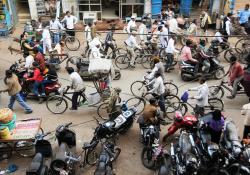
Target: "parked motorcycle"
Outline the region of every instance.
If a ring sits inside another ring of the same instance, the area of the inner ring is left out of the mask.
[[[49,173],[48,167],[44,164],[44,158],[42,154],[41,153],[37,153],[34,158],[33,158],[30,166],[26,171],[26,175],[48,175]]]
[[[96,170],[95,171],[94,175],[114,175],[112,162],[114,162],[118,157],[121,151],[122,150],[113,144],[114,143],[107,142],[103,143],[102,144],[102,150],[99,156],[99,157]]]
[[[98,121],[99,124],[95,130],[94,136],[94,140],[99,140],[105,138],[112,138],[116,135],[119,134],[123,134],[125,133],[132,127],[137,110],[134,106],[126,111],[122,112],[119,116],[114,119],[110,119],[106,121],[103,123],[101,123]]]
[[[184,81],[191,81],[196,79],[202,76],[201,71],[202,73],[202,65],[198,63],[199,64],[198,67],[198,71],[196,70],[197,68],[194,66],[190,64],[188,64],[183,61],[180,62],[181,75],[181,79]],[[206,78],[211,78],[220,79],[224,77],[225,73],[223,66],[221,65],[216,57],[210,57],[208,58],[210,61],[210,69],[208,74],[204,74],[202,75],[208,77]]]

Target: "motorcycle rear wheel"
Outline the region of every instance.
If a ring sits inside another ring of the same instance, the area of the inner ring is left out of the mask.
[[[97,162],[98,157],[98,153],[97,153],[95,148],[93,148],[88,150],[87,149],[86,158],[86,163],[89,165],[95,165]]]

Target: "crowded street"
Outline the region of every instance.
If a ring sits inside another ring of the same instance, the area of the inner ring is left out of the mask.
[[[148,18],[138,20],[133,14],[127,24],[121,27],[115,24],[107,24],[98,19],[76,28],[78,19],[68,11],[62,17],[60,22],[53,15],[49,21],[38,22],[38,27],[34,27],[29,23],[18,23],[10,35],[0,38],[0,174],[27,175],[33,174],[40,175],[101,175],[148,175],[197,174],[201,175],[224,174],[250,174],[250,116],[249,109],[250,92],[249,64],[250,60],[249,39],[249,16],[243,33],[231,33],[228,28],[232,14],[228,14],[223,22],[224,29],[205,28],[204,24],[209,17],[206,11],[201,12],[201,20],[189,19],[189,29],[182,29],[183,18],[177,15],[171,15],[172,11],[168,9],[167,14],[162,10],[156,19],[152,19],[148,27]],[[47,170],[36,172],[37,164]],[[222,153],[222,158],[216,157],[213,152]],[[203,140],[208,134],[210,141]],[[173,28],[175,21],[179,27]],[[103,30],[104,25],[111,25]],[[39,162],[39,155],[44,161]],[[246,13],[250,9],[246,7]],[[192,25],[197,27],[192,29]]]

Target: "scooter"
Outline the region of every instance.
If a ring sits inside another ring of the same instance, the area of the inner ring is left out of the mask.
[[[198,62],[199,65],[198,72],[196,66],[194,66],[190,64],[188,64],[183,61],[180,62],[181,75],[181,79],[184,81],[191,81],[197,79],[202,76],[201,71],[202,73],[202,64],[201,66]],[[217,58],[212,56],[208,58],[210,62],[210,69],[208,74],[207,74],[202,75],[208,78],[211,78],[220,79],[224,77],[225,73],[224,69],[220,64]]]
[[[67,124],[58,126],[56,130],[56,137],[58,141],[59,146],[59,150],[58,151],[55,155],[51,162],[50,167],[51,173],[54,175],[59,175],[63,172],[69,173],[67,174],[70,175],[75,175],[76,163],[80,161],[80,157],[78,156],[77,158],[74,153],[70,151],[70,148],[72,148],[76,146],[76,136],[75,132],[69,129],[69,127],[72,123],[72,122]]]
[[[33,158],[30,166],[26,171],[26,175],[48,175],[49,173],[48,167],[45,165],[44,164],[44,158],[42,154],[41,153],[37,153],[34,158]]]

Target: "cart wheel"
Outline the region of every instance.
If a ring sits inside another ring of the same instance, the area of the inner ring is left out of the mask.
[[[12,147],[7,143],[0,143],[0,161],[7,159],[9,159],[12,155]]]
[[[14,149],[17,153],[19,155],[22,157],[32,157],[34,156],[36,152],[35,151],[35,145],[34,141],[19,141],[14,144]]]
[[[47,109],[51,112],[55,114],[60,114],[64,113],[67,109],[68,108],[68,104],[66,100],[62,97],[58,95],[54,95],[56,96],[52,96],[47,99],[46,104]]]
[[[98,116],[104,120],[108,120],[109,118],[109,114],[107,110],[108,108],[108,103],[101,103],[103,104],[99,105],[98,109],[97,107],[97,112]]]

